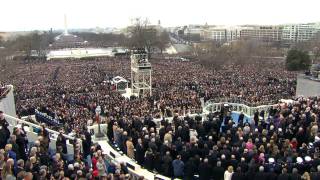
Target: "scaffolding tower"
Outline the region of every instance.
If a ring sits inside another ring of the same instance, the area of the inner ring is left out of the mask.
[[[131,51],[131,84],[132,94],[134,94],[138,96],[138,97],[151,96],[152,94],[152,68],[150,63],[148,60],[148,55],[145,49],[136,49]]]

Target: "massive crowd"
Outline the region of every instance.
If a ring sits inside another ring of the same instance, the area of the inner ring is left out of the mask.
[[[50,136],[44,124],[37,130],[38,134],[37,140],[33,142],[30,142],[26,135],[25,126],[18,127],[14,127],[11,134],[8,127],[8,123],[4,117],[3,112],[0,111],[0,163],[0,179],[5,180],[44,180],[48,179],[55,180],[66,180],[70,179],[85,180],[98,180],[102,179],[111,180],[123,180],[131,178],[125,165],[116,163],[105,157],[101,148],[98,144],[93,144],[91,138],[91,134],[85,129],[81,131],[82,136],[74,140],[73,145],[74,153],[67,150],[67,140],[61,131],[56,140],[56,149],[52,150],[49,146],[50,142]]]
[[[200,179],[229,180],[261,179],[268,180],[277,179],[281,180],[300,179],[315,180],[320,178],[320,160],[319,156],[320,136],[318,125],[320,120],[320,98],[311,98],[309,99],[301,99],[289,104],[279,104],[270,109],[268,118],[259,117],[259,113],[255,114],[252,123],[244,123],[243,116],[239,116],[239,124],[235,124],[231,119],[230,113],[221,112],[209,115],[206,121],[202,122],[201,117],[193,119],[189,117],[181,118],[174,116],[172,123],[162,120],[160,129],[157,130],[154,122],[145,119],[143,123],[137,119],[126,121],[122,119],[109,121],[109,131],[108,135],[129,157],[134,158],[147,169],[156,171],[167,176],[193,180],[196,174]],[[192,129],[197,133],[189,133]],[[225,127],[220,129],[221,125]]]
[[[223,66],[220,70],[213,70],[202,66],[195,62],[189,62],[156,60],[152,62],[153,70],[153,96],[130,100],[124,98],[116,92],[110,83],[103,83],[113,77],[118,75],[130,80],[130,64],[128,58],[100,58],[92,60],[70,61],[51,61],[43,63],[36,63],[22,64],[13,72],[5,73],[3,79],[5,83],[10,83],[15,86],[17,111],[20,116],[33,115],[35,109],[45,112],[57,117],[64,124],[70,125],[66,131],[76,128],[73,124],[84,126],[88,119],[93,117],[95,107],[98,105],[102,106],[103,113],[108,117],[124,117],[131,118],[135,116],[142,117],[149,116],[153,117],[170,116],[174,113],[201,112],[201,101],[219,98],[240,101],[252,106],[264,104],[276,103],[279,98],[293,98],[295,91],[295,73],[285,71],[281,67],[281,62],[274,61],[260,62],[243,66],[231,64]]]
[[[130,74],[130,61],[126,58],[99,58],[90,60],[70,61],[63,60],[22,64],[12,72],[4,73],[3,82],[13,84],[15,88],[17,112],[19,116],[33,115],[36,109],[58,119],[64,127],[54,127],[69,133],[74,131],[78,134],[94,119],[95,109],[99,104],[102,108],[102,113],[108,126],[108,136],[110,141],[117,144],[129,157],[134,158],[146,168],[171,177],[190,178],[198,174],[200,179],[226,179],[239,176],[246,178],[273,177],[291,176],[292,172],[303,173],[310,173],[314,175],[318,167],[317,153],[310,151],[308,142],[313,142],[318,133],[317,124],[319,116],[318,99],[314,99],[310,101],[300,101],[296,104],[275,109],[269,114],[273,115],[264,121],[247,124],[233,125],[229,115],[212,114],[208,117],[208,121],[202,122],[197,118],[193,119],[188,117],[181,119],[176,116],[187,112],[201,112],[201,104],[207,100],[222,98],[244,102],[253,106],[257,105],[275,103],[282,98],[292,98],[295,93],[295,73],[282,70],[282,62],[274,61],[266,61],[243,65],[228,64],[217,70],[210,69],[192,61],[188,62],[159,60],[151,61],[153,68],[153,95],[149,97],[126,99],[120,93],[115,91],[109,80],[115,76],[121,76],[129,80]],[[159,130],[151,118],[174,115],[173,123],[162,121]],[[295,163],[298,156],[305,157],[308,154],[312,159],[312,166],[303,164]],[[188,134],[191,129],[195,130],[197,136]],[[267,161],[271,156],[276,163]],[[221,132],[220,128],[222,123],[225,127]],[[79,153],[75,153],[75,157],[79,159]],[[312,149],[317,150],[315,142]],[[62,159],[65,168],[67,163]]]

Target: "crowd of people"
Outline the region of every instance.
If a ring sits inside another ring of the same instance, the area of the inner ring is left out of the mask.
[[[49,146],[50,142],[50,136],[44,124],[37,130],[38,134],[37,140],[31,143],[27,136],[24,124],[20,127],[14,127],[11,134],[8,127],[8,123],[4,117],[3,112],[0,111],[0,164],[0,179],[7,180],[45,180],[49,179],[54,180],[66,180],[70,179],[75,180],[100,180],[104,179],[109,180],[120,180],[131,179],[127,168],[124,163],[118,163],[106,158],[99,144],[94,144],[91,139],[91,135],[86,129],[82,130],[80,134],[77,135],[73,143],[69,142],[73,145],[74,153],[67,149],[67,140],[63,133],[62,129],[56,140],[56,149],[52,150]],[[142,176],[140,180],[144,180]]]
[[[161,126],[158,130],[153,120],[146,120],[142,122],[137,119],[130,121],[123,119],[111,119],[108,124],[108,138],[114,141],[127,156],[135,159],[147,169],[171,177],[187,179],[200,179],[207,180],[211,179],[218,180],[291,180],[296,179],[315,180],[320,179],[320,135],[319,131],[320,113],[320,98],[298,99],[291,104],[281,103],[270,109],[267,120],[257,112],[251,122],[242,121],[244,116],[239,115],[238,125],[233,122],[230,112],[221,112],[209,114],[206,120],[202,122],[201,117],[189,117],[179,118],[177,113],[171,122],[165,120],[161,121]],[[221,129],[222,124],[225,128]]]
[[[270,119],[252,124],[242,124],[234,125],[230,119],[230,115],[211,114],[203,123],[197,118],[186,117],[182,120],[177,116],[192,112],[201,113],[202,109],[202,103],[212,99],[226,99],[238,101],[253,106],[267,104],[275,104],[279,99],[292,98],[295,94],[295,80],[296,74],[282,69],[284,62],[271,60],[242,65],[230,64],[223,65],[221,69],[217,70],[207,68],[194,61],[186,62],[174,60],[151,60],[152,68],[152,96],[127,99],[117,92],[109,80],[118,75],[130,80],[130,60],[126,57],[95,58],[86,60],[64,60],[22,63],[16,67],[14,71],[7,71],[1,78],[5,83],[14,85],[17,112],[19,116],[33,115],[36,110],[45,113],[54,118],[59,120],[61,127],[49,127],[58,130],[62,129],[66,133],[74,132],[80,138],[89,139],[81,135],[86,126],[94,122],[95,110],[97,106],[101,105],[104,122],[108,124],[108,137],[111,142],[117,144],[129,157],[134,158],[147,169],[158,172],[167,176],[191,179],[196,175],[201,179],[224,179],[223,175],[233,178],[239,173],[245,177],[254,177],[266,173],[281,177],[281,170],[290,173],[296,168],[299,174],[307,170],[291,166],[298,155],[305,155],[305,149],[317,133],[310,134],[311,129],[316,126],[319,110],[315,107],[318,103],[317,99],[310,102],[301,101],[297,104],[286,107],[275,109]],[[99,159],[97,146],[94,152],[88,151],[81,153],[74,152],[75,161],[79,158],[89,165],[83,167],[94,167],[94,161],[89,156]],[[173,122],[162,121],[160,129],[156,128],[153,118],[167,117],[174,116]],[[64,153],[61,147],[58,152],[64,168],[68,167],[68,161],[62,158]],[[292,140],[300,133],[300,128],[304,129],[302,134],[310,138]],[[269,157],[275,158],[276,162],[273,167],[267,161]],[[122,175],[126,174],[125,165],[118,171]],[[310,173],[316,172],[317,166],[313,164],[313,171],[306,171]],[[295,148],[290,148],[292,141],[297,143]],[[82,177],[91,169],[82,170]],[[116,172],[101,171],[108,175]],[[220,128],[223,123],[225,127],[221,132]],[[298,126],[289,125],[294,121]],[[91,143],[82,147],[92,147]],[[282,161],[284,166],[277,167]],[[189,130],[197,135],[190,135]],[[310,154],[315,162],[316,157]],[[105,164],[98,167],[105,168]],[[41,135],[40,142],[44,139]],[[231,171],[224,172],[227,168]]]
[[[255,64],[239,65],[232,64],[224,65],[220,70],[213,70],[203,66],[196,62],[188,62],[161,60],[151,60],[153,68],[152,77],[153,92],[151,97],[137,98],[129,100],[120,95],[107,80],[118,75],[130,80],[130,60],[126,58],[111,58],[98,58],[87,60],[75,61],[63,60],[22,64],[12,72],[4,73],[3,81],[8,84],[13,84],[15,88],[17,112],[19,116],[26,116],[34,113],[35,109],[50,114],[69,126],[66,130],[75,129],[75,125],[85,126],[88,119],[92,119],[97,105],[102,107],[103,112],[106,116],[131,118],[135,116],[142,117],[149,116],[154,117],[171,116],[175,113],[184,114],[188,112],[196,113],[202,111],[201,102],[219,98],[234,100],[253,106],[275,103],[282,98],[292,98],[295,94],[295,73],[283,70],[281,61],[262,61]]]

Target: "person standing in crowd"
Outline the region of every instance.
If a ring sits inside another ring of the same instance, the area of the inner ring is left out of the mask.
[[[223,180],[224,178],[224,169],[221,165],[221,161],[218,161],[216,165],[216,167],[215,165],[212,171],[213,179],[216,180]]]
[[[278,177],[278,180],[290,180],[290,176],[287,172],[287,170],[288,169],[284,168],[283,167],[282,172]]]
[[[48,151],[49,147],[50,139],[48,131],[47,131],[44,122],[41,126],[41,128],[38,134],[39,135],[39,139],[40,143],[41,151],[42,154],[46,154]]]
[[[15,135],[11,135],[9,140],[8,143],[12,145],[12,151],[16,153],[16,159],[18,159],[18,161],[21,157],[19,150],[19,147],[17,143],[16,142],[16,137]]]
[[[1,136],[0,141],[0,149],[4,149],[5,146],[10,136],[10,132],[8,128],[9,124],[8,123],[5,119],[4,116],[4,114],[1,110],[0,112],[0,138]]]
[[[246,179],[245,174],[241,171],[241,167],[238,167],[236,171],[236,172],[233,173],[231,179],[232,180],[245,180]]]
[[[138,140],[138,143],[135,148],[136,148],[136,152],[135,156],[138,163],[139,164],[141,165],[145,163],[144,162],[145,148],[142,142],[142,140],[140,137]]]
[[[255,174],[254,179],[255,180],[268,180],[268,176],[267,175],[264,171],[265,171],[264,166],[260,166],[257,173]]]
[[[21,158],[26,161],[27,159],[26,153],[26,149],[28,142],[27,138],[26,133],[22,128],[20,129],[21,128],[17,128],[15,129],[14,130],[14,134],[16,137],[16,142],[19,148],[19,152],[20,158]]]
[[[62,153],[67,154],[67,148],[66,139],[63,135],[63,131],[61,130],[60,129],[59,134],[56,141],[56,148],[61,147],[62,149]]]
[[[298,172],[298,169],[297,168],[293,168],[292,171],[291,175],[290,176],[290,180],[301,180],[301,176]]]
[[[97,168],[97,169],[99,173],[99,177],[101,177],[101,178],[106,176],[107,174],[106,175],[107,170],[104,160],[101,156],[98,158],[97,166],[96,164]]]
[[[244,66],[229,64],[213,72],[200,65],[193,62],[186,63],[159,61],[154,63],[155,73],[153,95],[149,97],[127,99],[122,97],[120,93],[112,91],[109,85],[100,84],[105,76],[105,70],[113,74],[129,76],[123,69],[129,62],[125,59],[111,58],[107,61],[101,60],[76,62],[37,63],[33,64],[33,68],[23,80],[14,78],[17,85],[17,110],[18,116],[29,115],[39,107],[49,114],[55,114],[63,124],[67,132],[76,131],[74,159],[70,161],[65,159],[62,152],[57,151],[53,161],[47,153],[50,139],[42,128],[39,139],[26,155],[25,169],[36,177],[44,172],[38,166],[45,165],[51,168],[48,176],[54,179],[62,179],[66,177],[72,179],[86,178],[86,174],[92,174],[93,178],[100,178],[97,165],[101,156],[100,147],[84,141],[80,142],[78,138],[90,141],[85,132],[78,131],[94,116],[94,110],[98,102],[106,113],[106,118],[115,121],[107,128],[113,130],[108,133],[109,140],[115,142],[128,156],[127,137],[132,137],[132,143],[138,151],[135,155],[136,160],[150,170],[165,170],[169,176],[192,177],[196,174],[206,179],[207,175],[205,169],[211,166],[213,180],[220,180],[224,178],[224,171],[230,166],[237,170],[236,174],[226,170],[226,179],[238,174],[238,167],[250,179],[261,176],[265,172],[270,179],[291,178],[293,168],[297,168],[300,176],[310,169],[312,179],[314,171],[319,164],[315,156],[319,141],[318,125],[320,116],[319,97],[297,99],[291,104],[278,104],[269,115],[267,126],[264,119],[259,117],[259,112],[255,113],[253,120],[236,124],[227,110],[223,113],[213,112],[210,117],[188,116],[181,118],[182,112],[201,111],[201,98],[208,100],[218,98],[239,98],[249,104],[260,104],[274,103],[282,98],[290,98],[294,96],[295,73],[279,69],[279,62],[267,64],[263,62],[248,64]],[[118,168],[119,164],[109,163],[107,177],[115,177],[120,179],[126,172],[125,168]],[[90,146],[95,146],[90,153],[94,154],[91,173],[82,155],[86,156]],[[295,167],[296,156],[304,157],[308,156],[315,157],[306,164],[299,164]],[[175,120],[171,121],[165,119],[161,119],[161,128],[158,132],[156,120],[161,117],[161,111]],[[3,153],[0,157],[0,165],[6,165],[9,153]],[[0,143],[5,147],[8,143],[5,130],[0,135],[5,137],[4,142],[0,137]],[[59,74],[56,81],[51,81],[50,74]],[[173,173],[168,169],[164,168],[166,164],[171,164]],[[178,155],[182,156],[180,162],[176,163],[178,158],[171,162]],[[175,166],[180,167],[181,163],[185,164],[184,168],[177,168],[175,175]],[[67,166],[70,173],[62,173]],[[274,162],[268,162],[269,157],[275,158]],[[275,80],[268,80],[270,73]],[[61,128],[48,125],[49,129]],[[33,80],[38,82],[37,86],[33,86]],[[58,70],[59,65],[61,73],[52,73]],[[167,152],[166,161],[161,161]],[[48,160],[44,161],[44,155],[48,156]],[[264,171],[257,172],[263,166]],[[195,77],[190,80],[190,73]],[[191,128],[196,132],[191,134]],[[286,173],[285,167],[289,169]]]
[[[81,137],[82,145],[83,159],[84,159],[86,164],[90,167],[92,167],[91,154],[91,143],[92,145],[91,139],[91,135],[89,139],[88,135],[82,135]],[[83,130],[86,131],[86,130],[87,129]]]
[[[176,167],[173,167],[173,163],[170,152],[168,151],[167,150],[165,154],[162,158],[162,162],[161,173],[162,171],[164,175],[167,176],[171,176],[171,171],[172,167],[174,168]]]
[[[155,156],[151,149],[150,148],[145,152],[144,161],[144,167],[149,170],[153,170],[154,168],[154,160]]]
[[[212,168],[210,164],[209,165],[208,160],[206,157],[201,164],[200,162],[199,169],[199,178],[200,180],[204,180],[211,179],[212,175]]]
[[[15,173],[17,173],[14,175],[18,175],[20,172],[24,171],[24,165],[25,167],[24,160],[23,159],[19,159],[17,162],[17,168]]]
[[[176,159],[172,162],[173,171],[174,177],[178,178],[182,178],[184,174],[183,169],[184,171],[184,163],[181,159],[181,157],[179,154]]]
[[[231,180],[233,172],[233,167],[232,166],[228,166],[228,167],[224,174],[224,180]]]
[[[304,172],[301,178],[301,179],[306,180],[311,180],[311,178],[308,172]]]
[[[316,172],[312,172],[310,176],[311,176],[311,180],[313,180],[320,179],[320,165],[317,166],[317,171]]]
[[[132,138],[130,137],[128,137],[128,140],[126,142],[127,156],[132,159],[134,159],[135,155],[134,157],[134,150],[135,152],[134,146],[132,142]]]

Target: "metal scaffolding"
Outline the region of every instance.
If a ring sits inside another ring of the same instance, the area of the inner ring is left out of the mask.
[[[148,60],[148,56],[147,52],[143,49],[135,49],[137,50],[132,50],[131,55],[131,84],[132,94],[136,94],[138,97],[151,96],[152,94],[152,68],[150,63]]]

